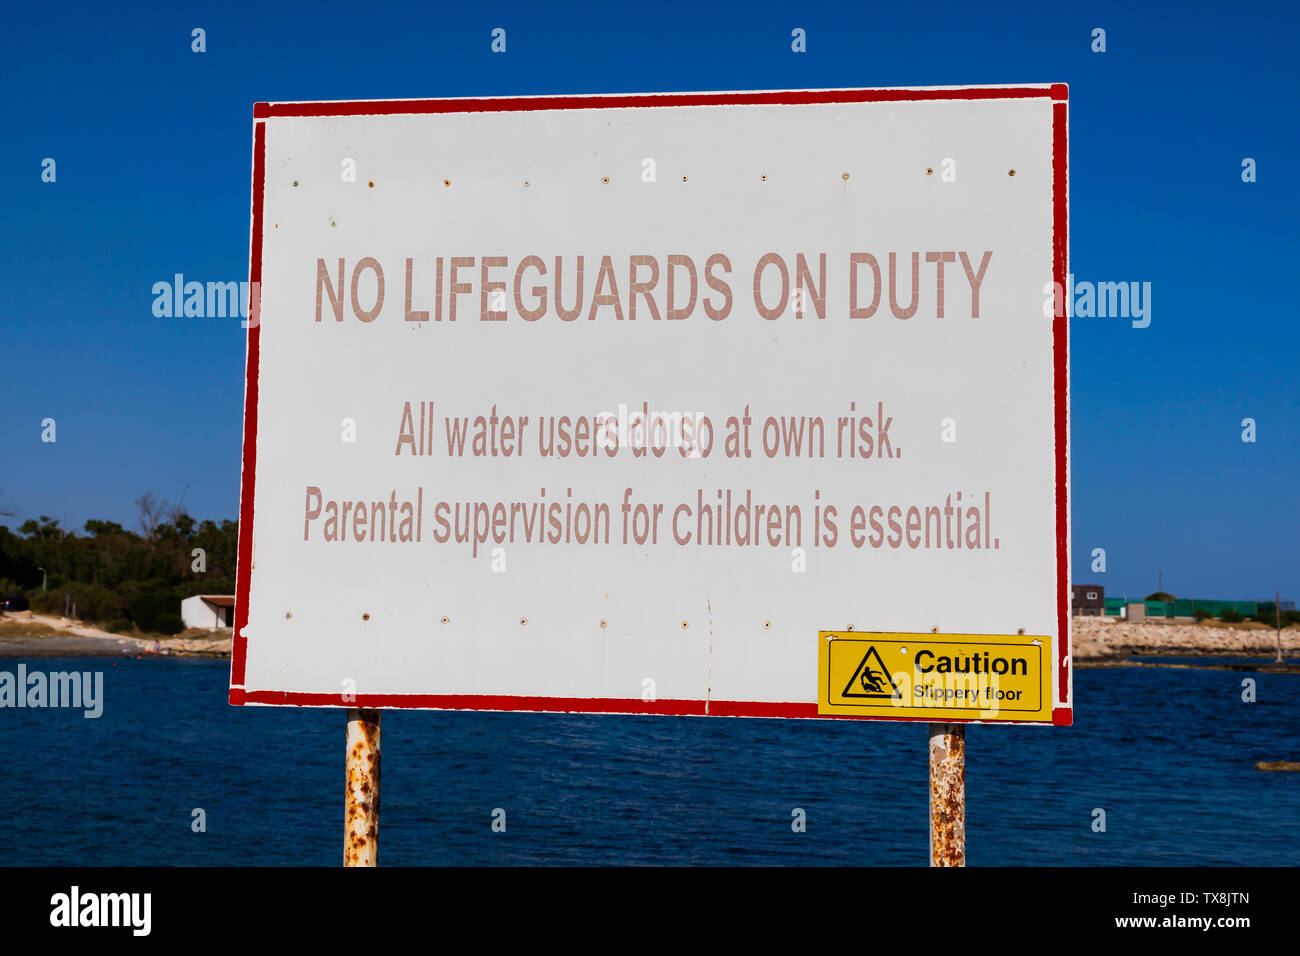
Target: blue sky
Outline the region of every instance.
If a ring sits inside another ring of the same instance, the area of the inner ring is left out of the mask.
[[[247,278],[252,103],[267,100],[1057,82],[1071,87],[1071,266],[1077,279],[1151,281],[1154,320],[1142,330],[1121,319],[1075,319],[1072,331],[1072,509],[1075,576],[1132,596],[1154,590],[1160,568],[1168,591],[1198,597],[1300,596],[1300,553],[1292,494],[1300,468],[1297,320],[1287,291],[1296,249],[1295,7],[1291,4],[1169,5],[1134,11],[1129,3],[848,5],[809,3],[559,5],[251,3],[79,7],[75,4],[10,6],[0,44],[6,84],[4,149],[0,150],[0,280],[6,293],[0,378],[0,500],[25,518],[46,513],[77,529],[90,517],[134,523],[134,499],[149,489],[203,519],[237,516],[244,335],[237,319],[157,319],[150,287],[178,272],[202,280]],[[1090,551],[1107,549],[1107,574],[1087,574]],[[490,32],[507,29],[508,54],[490,53]],[[58,443],[41,443],[40,421],[57,419]],[[808,52],[791,53],[790,30],[807,30]],[[206,29],[207,53],[190,52],[193,27]],[[1257,160],[1258,182],[1241,182],[1242,158]],[[44,157],[57,161],[57,183],[40,182]],[[1090,51],[1095,27],[1107,30],[1107,52]],[[1240,441],[1245,417],[1257,421],[1258,441]]]

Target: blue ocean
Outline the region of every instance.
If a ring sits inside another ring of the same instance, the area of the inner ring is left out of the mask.
[[[388,711],[383,736],[380,865],[924,865],[927,861],[927,725],[865,722]],[[342,854],[345,712],[228,706],[228,660],[27,660],[28,669],[104,671],[104,712],[98,720],[73,710],[0,710],[1,781],[7,798],[0,814],[10,865],[339,865]],[[1075,727],[973,726],[967,734],[967,846],[970,865],[1300,865],[1300,773],[1259,773],[1257,760],[1300,760],[1300,677],[1212,670],[1112,668],[1077,670]],[[1244,677],[1257,681],[1255,703],[1241,700]],[[491,829],[497,809],[504,810],[505,833]],[[1105,811],[1105,832],[1094,831],[1097,809]],[[807,829],[795,833],[796,810],[802,810]]]

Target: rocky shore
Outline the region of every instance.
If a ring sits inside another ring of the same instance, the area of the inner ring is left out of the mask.
[[[1160,620],[1132,623],[1101,617],[1075,617],[1072,621],[1073,644],[1072,651],[1077,666],[1087,666],[1148,655],[1199,657],[1266,657],[1271,661],[1277,654],[1277,632],[1260,624],[1244,623],[1231,626],[1220,622],[1195,623]],[[1289,661],[1300,659],[1300,628],[1290,627],[1281,631],[1282,654]]]

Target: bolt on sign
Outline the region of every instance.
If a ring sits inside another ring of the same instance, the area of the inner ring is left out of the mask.
[[[251,276],[232,704],[1070,723],[1068,558],[1067,155],[1066,86],[1029,86],[258,104],[254,112]]]

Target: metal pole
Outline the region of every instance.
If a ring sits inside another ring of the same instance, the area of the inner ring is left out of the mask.
[[[1277,646],[1277,654],[1276,663],[1284,663],[1281,644],[1280,625],[1280,592],[1275,592],[1275,622]]]
[[[964,724],[931,723],[930,728],[929,755],[930,811],[930,865],[934,867],[965,866],[965,741]]]
[[[377,865],[380,768],[380,738],[382,710],[349,709],[347,719],[344,867],[373,867]]]

